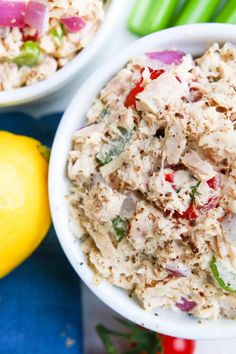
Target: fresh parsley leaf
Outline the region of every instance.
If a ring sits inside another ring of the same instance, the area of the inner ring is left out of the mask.
[[[191,205],[194,201],[196,196],[197,195],[201,194],[198,192],[198,188],[201,183],[201,181],[197,181],[199,182],[194,186],[191,187],[190,197]]]
[[[157,334],[144,328],[141,328],[124,320],[118,320],[121,324],[129,330],[129,332],[119,332],[111,330],[100,324],[96,327],[98,334],[103,342],[106,354],[119,354],[112,341],[111,337],[116,337],[121,338],[131,345],[132,349],[121,353],[126,354],[137,354],[144,353],[150,354],[163,353],[163,349],[161,341]]]
[[[120,132],[123,136],[125,136],[129,133],[127,129],[121,126],[119,126],[117,127]]]
[[[102,119],[105,117],[105,116],[110,114],[110,112],[109,108],[104,107],[101,111],[99,115],[99,118]]]
[[[119,156],[124,150],[125,146],[129,141],[131,138],[133,132],[128,130],[123,127],[118,127],[118,130],[121,132],[122,136],[121,136],[107,144],[103,146],[102,150],[98,153],[97,152],[96,159],[102,164],[100,165],[105,165],[109,163]]]
[[[114,143],[113,143],[110,145],[105,145],[101,152],[97,153],[96,157],[99,162],[103,165],[105,165],[109,163],[115,159],[117,157],[118,157],[123,150],[124,149],[124,145],[118,141]]]
[[[118,242],[122,240],[126,235],[128,230],[128,222],[124,219],[123,219],[119,216],[118,216],[112,220],[112,225],[115,232],[116,236]]]

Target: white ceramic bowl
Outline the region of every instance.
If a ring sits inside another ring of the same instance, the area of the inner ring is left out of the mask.
[[[112,32],[117,22],[117,18],[122,15],[122,12],[125,0],[110,0],[111,3],[107,7],[105,19],[92,40],[87,47],[80,52],[72,61],[48,79],[27,87],[19,88],[15,90],[3,92],[0,93],[0,107],[8,107],[23,104],[34,101],[50,94],[58,90],[65,85],[87,64],[94,58],[107,38]]]
[[[222,319],[217,321],[205,321],[201,322],[183,313],[178,313],[168,310],[157,309],[158,317],[151,312],[146,312],[124,291],[113,286],[105,281],[100,286],[94,286],[92,281],[93,273],[87,265],[79,244],[75,239],[68,226],[68,206],[65,197],[68,192],[69,184],[66,173],[68,154],[71,147],[72,134],[80,127],[85,124],[85,116],[94,99],[109,79],[121,69],[132,56],[152,50],[173,49],[178,49],[195,56],[201,54],[214,42],[222,43],[228,41],[236,44],[236,26],[223,24],[199,24],[167,29],[141,39],[135,42],[124,51],[107,64],[103,66],[90,77],[77,93],[64,115],[56,135],[52,151],[50,166],[49,187],[51,208],[54,225],[60,242],[70,262],[80,277],[94,293],[98,297],[115,311],[128,319],[155,331],[175,336],[193,339],[205,339],[228,338],[236,337],[236,321]]]

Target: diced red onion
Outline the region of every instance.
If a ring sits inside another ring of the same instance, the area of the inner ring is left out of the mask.
[[[121,208],[120,215],[121,217],[128,218],[132,216],[135,212],[136,208],[136,202],[133,196],[131,195],[129,196],[127,196],[123,203]]]
[[[198,211],[202,214],[203,214],[210,210],[215,208],[218,204],[219,202],[220,196],[216,196],[209,198],[208,202],[204,205],[203,206],[198,208]]]
[[[7,38],[8,32],[9,34],[9,29],[5,27],[0,27],[0,38]]]
[[[177,301],[176,306],[177,307],[182,311],[187,312],[188,312],[192,310],[193,310],[193,308],[198,304],[194,301],[190,301],[184,297],[181,298],[182,302],[183,303],[178,303]]]
[[[225,236],[229,242],[236,243],[236,216],[234,213],[233,215],[224,219],[221,224],[222,226],[223,232]]]
[[[97,183],[101,183],[106,184],[106,182],[103,177],[99,174],[93,174],[92,177],[92,184],[93,186],[97,184]]]
[[[65,17],[61,18],[61,21],[65,26],[68,31],[74,33],[78,32],[83,28],[84,28],[86,24],[85,20],[80,17],[76,16],[73,16],[69,17]]]
[[[179,51],[165,50],[167,51],[151,52],[145,54],[151,59],[158,60],[165,64],[169,65],[174,63],[175,64],[180,64],[182,61],[182,59],[185,54],[184,52],[180,51]]]
[[[25,24],[25,19],[26,3],[23,1],[7,1],[3,0],[5,1],[0,1],[0,27],[9,27],[7,28],[16,27],[23,27]]]
[[[169,272],[173,275],[177,277],[186,277],[190,275],[191,275],[191,271],[190,271],[189,267],[188,267],[184,264],[180,262],[171,262],[167,264],[166,269]]]
[[[29,1],[26,8],[25,19],[25,24],[28,25],[36,30],[40,33],[42,32],[45,22],[47,7],[45,4],[38,1]]]

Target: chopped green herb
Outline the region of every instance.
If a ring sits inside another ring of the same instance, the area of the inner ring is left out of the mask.
[[[104,107],[101,111],[99,115],[99,118],[103,119],[105,116],[110,114],[110,110],[108,108]]]
[[[120,332],[112,330],[107,328],[101,324],[97,325],[96,329],[98,334],[104,345],[105,351],[106,354],[116,354],[121,353],[116,348],[112,340],[113,337],[121,338],[127,342],[127,344],[136,344],[129,350],[122,353],[125,354],[138,354],[143,353],[154,354],[158,353],[162,354],[164,353],[162,344],[161,339],[156,333],[143,328],[137,326],[131,323],[120,319],[116,320],[124,327],[128,329],[128,332],[124,331]]]
[[[96,328],[97,332],[103,343],[106,351],[106,354],[119,354],[115,347],[114,346],[111,338],[111,334],[110,332],[107,328],[100,324]]]
[[[197,195],[201,194],[198,192],[198,188],[201,183],[201,181],[199,181],[196,185],[191,187],[190,198],[191,203],[193,203],[195,199],[196,195]]]
[[[103,165],[105,165],[109,163],[114,160],[117,156],[119,156],[122,151],[123,151],[124,145],[119,143],[116,143],[116,144],[108,146],[105,146],[105,149],[104,149],[96,155],[97,160]],[[108,147],[108,151],[107,149]]]
[[[96,155],[97,160],[103,165],[105,165],[109,163],[119,156],[124,150],[125,146],[130,139],[132,135],[132,131],[129,131],[122,127],[118,127],[118,128],[122,134],[123,135],[116,140],[112,141],[111,142],[111,143],[104,146],[100,152]]]
[[[39,44],[37,42],[31,41],[26,41],[23,46],[21,50],[21,54],[14,59],[14,64],[15,62],[18,66],[19,67],[25,66],[32,67],[36,65],[38,63],[40,52]]]
[[[121,142],[123,142],[123,144],[125,144],[130,140],[133,133],[133,131],[130,131],[123,127],[120,126],[116,128],[120,131],[121,135],[122,133]]]
[[[119,131],[120,131],[123,136],[127,136],[129,133],[129,131],[125,128],[120,126],[118,127],[117,127]]]
[[[119,216],[118,216],[112,220],[112,225],[115,232],[116,236],[118,242],[122,240],[126,235],[128,230],[128,222],[124,219],[123,219]]]

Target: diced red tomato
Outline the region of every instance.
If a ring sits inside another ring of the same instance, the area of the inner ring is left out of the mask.
[[[169,173],[165,174],[165,181],[170,182],[168,183],[173,183],[174,181],[174,171],[173,173]]]
[[[165,71],[161,69],[159,70],[155,70],[151,68],[149,68],[150,74],[150,79],[153,80],[157,79],[160,75],[164,73]]]
[[[191,219],[196,219],[198,215],[197,211],[194,205],[192,203],[187,210],[182,214],[176,213],[179,215],[175,215],[178,217],[190,220]]]
[[[188,220],[195,219],[201,214],[203,214],[216,207],[217,207],[218,204],[221,197],[220,192],[222,186],[221,182],[221,178],[220,174],[217,174],[216,176],[209,180],[207,182],[210,188],[214,189],[219,191],[219,195],[209,198],[205,205],[198,207],[194,205],[194,203],[190,204],[189,208],[183,213],[181,215],[178,211],[174,213],[174,217],[188,219]],[[165,175],[165,180],[171,183],[173,183],[173,178],[172,173]],[[170,169],[178,170],[175,165],[168,165],[167,168],[172,168]],[[175,185],[172,185],[174,189],[175,189]]]
[[[140,69],[141,77],[140,81],[136,84],[136,86],[132,89],[131,90],[127,96],[124,104],[126,108],[132,107],[136,108],[136,98],[137,94],[142,92],[144,89],[143,85],[142,87],[143,79],[142,74],[145,69],[144,67]]]
[[[221,178],[219,174],[216,175],[216,176],[207,181],[208,184],[210,188],[214,189],[215,190],[220,189],[222,184],[221,183]]]
[[[202,214],[214,208],[218,205],[220,198],[220,194],[219,196],[211,197],[204,206],[198,208],[199,212]],[[207,183],[209,186],[211,188],[215,190],[220,190],[221,188],[222,187],[220,174],[217,174],[216,176],[211,179],[207,181]]]
[[[203,214],[214,208],[218,205],[220,197],[218,196],[214,197],[211,197],[206,204],[202,206],[197,208],[192,203],[189,207],[183,214],[176,213],[175,216],[181,218],[188,219],[188,220],[197,218],[199,214]]]
[[[206,204],[202,206],[197,208],[192,203],[189,207],[183,214],[181,214],[177,212],[173,215],[177,218],[182,218],[190,220],[191,219],[195,219],[200,215],[198,214],[203,214],[207,212],[212,209],[213,209],[217,206],[219,202],[220,196],[215,196],[217,197],[211,197]]]
[[[144,90],[144,88],[142,84],[144,80],[142,76],[140,80],[133,89],[131,89],[131,90],[127,96],[124,104],[126,108],[132,107],[136,108],[136,96]],[[150,79],[153,80],[157,79],[163,72],[164,74],[164,70],[160,69],[161,70],[155,70],[151,68],[149,68],[150,74]],[[141,68],[140,71],[141,75],[143,73],[144,69],[145,68]]]
[[[29,41],[37,41],[39,39],[39,35],[36,31],[34,35],[30,35],[26,32],[28,32],[30,28],[27,24],[24,28],[20,28],[20,32],[22,33],[23,39],[24,42]]]
[[[132,107],[136,108],[136,98],[137,94],[141,93],[144,89],[143,85],[142,87],[143,77],[129,93],[127,97],[126,98],[125,103],[125,107],[128,108],[134,106]]]

